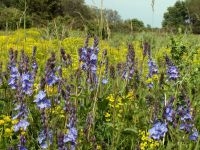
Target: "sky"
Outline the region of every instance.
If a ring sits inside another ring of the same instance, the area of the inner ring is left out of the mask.
[[[162,26],[163,14],[168,10],[166,9],[170,6],[173,6],[177,0],[155,0],[154,7],[154,12],[152,9],[152,0],[103,0],[103,8],[114,9],[112,10],[117,10],[122,19],[131,19],[136,18],[144,22],[145,25],[149,24],[152,27],[160,27]],[[85,3],[89,5],[96,6],[100,8],[101,4],[101,0],[85,0]]]

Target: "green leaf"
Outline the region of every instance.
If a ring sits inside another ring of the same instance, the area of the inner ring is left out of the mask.
[[[137,129],[131,128],[125,128],[123,131],[123,133],[128,134],[132,134],[133,133],[137,134],[138,133]]]

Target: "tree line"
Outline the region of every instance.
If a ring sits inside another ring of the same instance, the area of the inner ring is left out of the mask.
[[[96,7],[92,7],[85,4],[84,0],[0,0],[0,30],[8,29],[13,30],[20,28],[40,27],[55,26],[61,26],[65,28],[72,29],[84,30],[91,34],[101,34],[106,37],[110,35],[111,32],[120,32],[125,33],[136,32],[144,30],[152,29],[150,25],[145,26],[143,22],[137,19],[133,18],[134,19],[123,20],[116,10],[106,9],[102,10]],[[163,26],[164,31],[177,32],[179,28],[183,29],[185,31],[189,31],[195,33],[200,33],[200,0],[186,0],[184,1],[177,1],[173,6],[168,8],[163,17],[162,28]]]
[[[92,7],[85,4],[84,0],[1,0],[0,5],[0,30],[9,29],[15,30],[14,29],[26,27],[26,28],[33,27],[45,27],[48,25],[52,24],[52,25],[56,23],[60,25],[63,25],[71,29],[75,29],[84,30],[92,34],[97,34],[101,26],[101,31],[104,36],[108,36],[109,32],[114,32],[116,31],[121,32],[130,33],[130,31],[139,31],[144,30],[145,26],[143,22],[137,19],[122,20],[121,17],[116,10],[108,9],[103,9],[103,16],[100,15],[102,10],[96,7]],[[100,25],[102,21],[100,17],[103,17],[103,26]]]
[[[164,18],[162,24],[163,28],[168,31],[177,32],[177,30],[181,28],[182,30],[191,32],[196,34],[200,34],[200,0],[186,0],[184,1],[177,1],[172,7],[168,7],[168,8],[165,14],[164,13]]]

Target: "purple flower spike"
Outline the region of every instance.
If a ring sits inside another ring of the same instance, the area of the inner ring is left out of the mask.
[[[151,77],[155,74],[158,74],[158,68],[155,62],[151,59],[150,58],[148,62],[149,70],[149,77]]]
[[[22,75],[22,90],[25,94],[30,95],[32,94],[32,88],[34,80],[33,79],[31,74],[29,73],[25,73],[23,74]]]
[[[71,127],[69,130],[69,133],[65,135],[63,141],[65,142],[63,143],[71,142],[75,144],[76,142],[77,135],[77,131],[75,127]]]
[[[185,130],[186,132],[190,132],[193,126],[192,124],[188,123],[183,123],[181,124],[180,125],[180,130]]]
[[[37,105],[40,109],[47,108],[51,107],[50,99],[49,101],[46,97],[46,93],[45,92],[41,90],[42,91],[39,91],[38,95],[37,95],[35,100],[33,101],[37,103]]]
[[[17,82],[19,75],[18,68],[15,66],[11,66],[10,71],[10,78],[8,82],[8,84],[11,88],[12,89],[16,89],[17,87]]]
[[[168,131],[167,127],[165,123],[162,123],[158,121],[158,123],[157,121],[149,131],[150,135],[150,137],[156,140],[160,140],[163,136],[164,138],[164,134]]]
[[[179,76],[178,68],[174,65],[173,64],[169,58],[168,56],[165,57],[167,65],[167,70],[168,78],[171,80],[176,80]]]
[[[171,104],[167,105],[169,106],[166,106],[164,113],[164,117],[167,121],[172,122],[173,122],[174,118],[175,112],[173,109]]]
[[[52,132],[53,131],[50,131],[46,133],[44,131],[44,130],[40,132],[38,139],[37,139],[42,149],[47,149],[48,147],[48,141],[50,145],[51,144],[52,144],[53,137]]]
[[[19,146],[19,150],[27,150],[27,148],[23,146]]]
[[[29,124],[30,123],[25,120],[20,120],[14,127],[14,131],[16,132],[20,130],[22,128],[24,130],[26,130],[29,125]]]
[[[59,80],[59,79],[53,72],[51,73],[50,74],[47,79],[48,80],[46,80],[48,85],[51,86],[58,82]]]
[[[199,137],[198,132],[199,131],[194,131],[189,137],[189,139],[193,141],[197,141],[198,139],[198,135]]]
[[[168,69],[167,74],[168,72],[169,79],[174,80],[176,80],[179,76],[178,70],[176,66],[169,66]]]

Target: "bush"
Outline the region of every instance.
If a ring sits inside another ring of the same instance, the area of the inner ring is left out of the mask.
[[[0,11],[0,28],[1,30],[8,29],[14,30],[18,28],[23,27],[24,18],[23,13],[23,12],[15,8],[1,8]],[[26,26],[27,28],[31,27],[31,23],[30,18],[29,16],[26,16]]]

